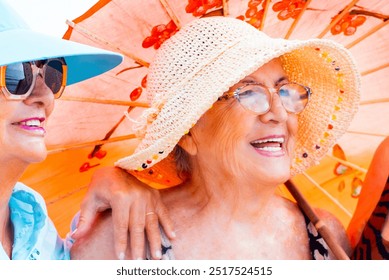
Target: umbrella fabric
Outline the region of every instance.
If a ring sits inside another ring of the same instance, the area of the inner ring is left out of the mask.
[[[324,207],[339,217],[346,227],[357,203],[361,185],[375,149],[389,132],[387,124],[389,117],[389,79],[389,63],[388,34],[389,2],[378,0],[333,0],[329,1],[311,0],[160,0],[100,0],[84,14],[68,23],[70,27],[63,38],[122,53],[126,58],[120,66],[97,78],[67,88],[58,103],[49,124],[47,141],[51,154],[46,162],[31,167],[23,178],[25,182],[39,190],[47,199],[53,219],[63,234],[67,232],[69,221],[78,208],[87,183],[93,171],[100,166],[111,165],[118,159],[132,152],[137,143],[131,127],[147,104],[145,89],[147,85],[147,70],[156,50],[182,26],[197,17],[217,15],[236,17],[248,22],[273,37],[282,37],[292,39],[323,38],[330,39],[345,45],[354,55],[362,75],[362,98],[360,108],[347,133],[341,138],[331,154],[324,158],[318,166],[312,168],[302,175],[296,176],[293,180],[313,206]],[[287,196],[288,192],[281,188],[280,192]]]

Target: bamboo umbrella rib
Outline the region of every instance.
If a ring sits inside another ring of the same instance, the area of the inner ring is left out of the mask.
[[[222,3],[223,10],[223,14],[224,16],[228,16],[229,15],[228,0],[223,0]]]
[[[137,63],[143,66],[148,68],[149,67],[149,63],[131,53],[127,52],[105,40],[101,38],[95,34],[78,25],[71,21],[67,20],[66,19],[66,23],[75,30],[87,36],[88,37],[96,40],[103,44],[104,44],[114,49],[125,56],[133,60]]]
[[[48,147],[48,152],[49,154],[53,154],[66,151],[75,149],[82,148],[99,145],[102,145],[110,143],[128,140],[133,139],[137,138],[136,137],[133,133],[129,135],[122,136],[111,138],[106,140],[102,140],[87,142],[64,146],[54,146]]]
[[[266,0],[264,8],[264,12],[263,17],[260,24],[259,30],[261,30],[262,31],[264,27],[264,25],[268,12],[270,5],[270,0]]]
[[[181,24],[178,18],[171,8],[167,1],[165,0],[160,0],[160,2],[169,16],[173,21],[178,29],[182,28],[181,27]]]
[[[386,20],[371,29],[366,33],[360,37],[353,41],[347,45],[346,44],[346,48],[351,48],[362,41],[376,32],[385,26],[389,23],[389,20]]]
[[[326,156],[343,164],[350,167],[360,171],[364,173],[367,173],[367,169],[361,167],[348,161],[340,159],[340,158],[333,156],[329,154],[326,155]]]
[[[334,177],[332,177],[325,181],[321,183],[321,185],[334,184],[341,179],[346,178],[353,175],[356,176],[361,176],[364,174],[359,171],[354,169],[348,169],[347,171]]]
[[[377,137],[387,137],[388,135],[376,133],[363,132],[357,131],[352,131],[350,130],[345,132],[355,134],[365,135]]]
[[[341,13],[337,15],[335,19],[319,34],[317,38],[321,38],[325,36],[325,35],[332,27],[336,25],[343,16],[360,0],[352,0]]]
[[[384,64],[371,69],[361,72],[361,76],[363,76],[379,71],[385,68],[389,67],[389,63],[386,63]]]
[[[295,20],[294,20],[287,33],[285,36],[285,39],[289,39],[289,38],[297,25],[300,20],[307,9],[311,1],[312,0],[307,0],[303,8]]]
[[[370,100],[362,101],[361,100],[360,105],[367,105],[380,103],[384,103],[389,102],[389,98],[380,98],[382,99],[378,99]]]
[[[347,209],[335,198],[326,190],[311,177],[305,172],[303,172],[303,175],[319,190],[327,197],[337,206],[349,217],[353,216],[352,215],[352,213]]]
[[[84,98],[72,96],[62,96],[60,100],[63,101],[71,101],[80,102],[93,103],[111,105],[127,106],[132,107],[139,107],[148,108],[149,106],[147,103],[139,102],[128,101],[116,100],[94,99],[96,98]]]
[[[53,204],[74,194],[81,191],[82,190],[88,188],[88,185],[84,185],[64,194],[58,196],[50,200],[46,200],[46,205],[50,205]]]

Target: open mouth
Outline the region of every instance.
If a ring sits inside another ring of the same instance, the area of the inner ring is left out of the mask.
[[[43,127],[43,123],[45,119],[43,118],[31,118],[33,119],[29,119],[14,123],[14,125],[19,125],[24,127],[35,128],[39,128]]]
[[[19,124],[23,126],[34,127],[42,127],[42,121],[39,119],[33,119],[31,120],[23,121],[19,123]]]
[[[44,124],[45,118],[35,117],[33,118],[25,119],[18,122],[12,123],[12,125],[14,125],[24,130],[24,131],[28,131],[37,135],[44,135],[46,131],[45,132]]]
[[[256,140],[249,143],[255,148],[263,151],[272,152],[277,152],[282,150],[284,145],[285,139],[284,137],[278,137],[274,138],[270,138],[258,140]]]

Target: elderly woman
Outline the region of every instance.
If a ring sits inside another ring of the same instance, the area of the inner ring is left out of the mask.
[[[276,189],[292,176],[303,171],[317,162],[344,132],[356,111],[359,98],[359,77],[349,52],[336,43],[323,40],[291,41],[270,38],[243,21],[225,17],[211,17],[196,20],[181,29],[158,50],[148,76],[148,92],[152,107],[143,114],[137,128],[141,141],[134,154],[118,161],[116,165],[128,171],[140,180],[160,190],[161,199],[166,206],[175,225],[177,237],[170,243],[164,238],[162,254],[164,259],[329,259],[334,256],[308,219],[295,203],[280,196]],[[112,231],[110,214],[106,213],[98,220],[89,236],[77,241],[72,250],[72,258],[101,259],[115,258],[112,248]],[[324,211],[317,212],[349,255],[350,251],[344,228],[336,218]],[[128,248],[126,257],[133,257]],[[149,252],[143,257],[150,258]],[[152,212],[145,215],[155,216]]]

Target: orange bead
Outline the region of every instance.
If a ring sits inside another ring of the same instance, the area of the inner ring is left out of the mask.
[[[143,91],[141,87],[139,87],[135,88],[130,94],[130,97],[131,101],[136,101],[141,95],[142,91]]]

